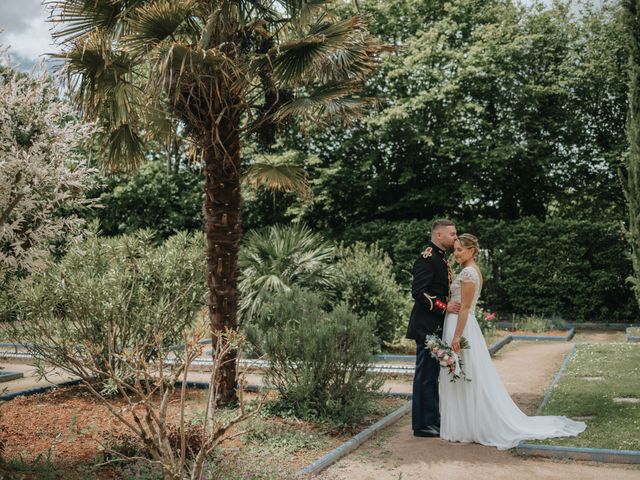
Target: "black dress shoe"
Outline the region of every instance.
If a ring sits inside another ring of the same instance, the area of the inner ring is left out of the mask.
[[[423,429],[415,430],[413,431],[413,435],[417,437],[439,437],[440,433],[440,431],[438,427],[434,425],[427,427]]]

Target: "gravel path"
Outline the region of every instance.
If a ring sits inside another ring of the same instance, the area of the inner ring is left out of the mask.
[[[325,480],[416,480],[434,479],[461,480],[475,479],[508,480],[526,478],[532,480],[544,479],[581,480],[612,478],[619,480],[640,480],[640,466],[630,466],[524,458],[511,453],[476,444],[451,443],[443,440],[413,437],[410,426],[410,415],[400,421],[321,474],[318,478]],[[513,342],[500,351],[494,360],[502,379],[518,405],[529,414],[534,412],[554,374],[571,347],[572,343],[545,343]]]

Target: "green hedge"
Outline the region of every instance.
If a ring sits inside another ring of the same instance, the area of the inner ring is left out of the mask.
[[[588,221],[553,218],[542,222],[532,217],[514,221],[483,220],[474,222],[458,222],[458,231],[474,233],[480,238],[481,246],[488,250],[491,262],[483,295],[485,305],[503,315],[511,313],[549,315],[558,315],[569,321],[626,322],[638,320],[638,307],[626,279],[631,275],[632,268],[628,256],[628,246],[623,237],[621,225],[613,221]],[[431,220],[412,220],[395,222],[375,221],[351,227],[339,237],[346,242],[377,242],[393,258],[396,277],[406,289],[411,283],[411,267],[416,256],[429,238]]]

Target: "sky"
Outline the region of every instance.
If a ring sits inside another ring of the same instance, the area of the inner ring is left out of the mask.
[[[45,59],[45,54],[54,52],[56,50],[52,42],[50,34],[51,24],[46,21],[48,13],[41,0],[0,0],[0,44],[3,48],[10,47],[10,54],[14,65],[24,70],[29,70],[37,63]],[[592,0],[599,5],[602,0]],[[529,4],[533,0],[521,0]],[[549,5],[553,0],[544,0]]]
[[[43,59],[43,54],[55,51],[49,30],[51,26],[46,20],[48,15],[46,8],[42,4],[42,0],[0,0],[0,43],[3,48],[10,47],[10,54],[13,62],[22,69],[29,70],[39,61]]]

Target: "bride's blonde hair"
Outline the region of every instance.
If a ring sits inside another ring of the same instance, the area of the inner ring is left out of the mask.
[[[480,250],[479,242],[476,236],[468,233],[463,233],[457,237],[457,238],[461,245],[465,248],[472,248],[475,250],[474,254],[474,258],[477,257]]]

